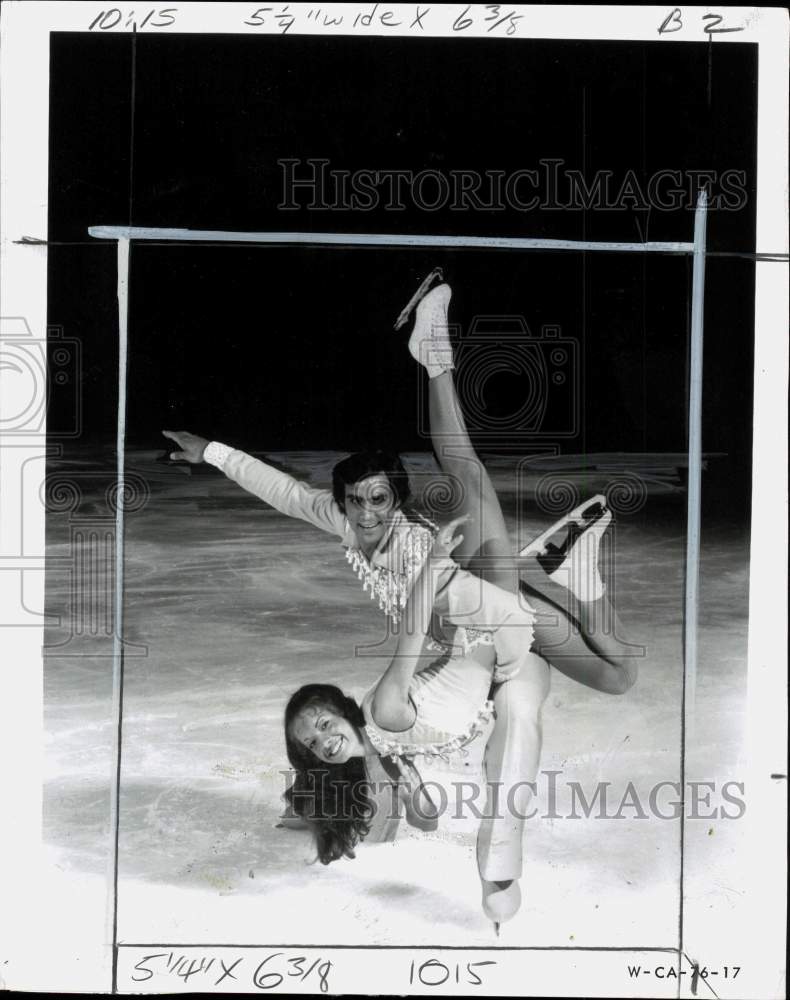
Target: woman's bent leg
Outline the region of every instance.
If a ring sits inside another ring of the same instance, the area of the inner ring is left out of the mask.
[[[644,653],[643,647],[625,642],[622,638],[622,627],[607,594],[592,603],[573,602],[573,614],[548,599],[533,588],[522,585],[522,590],[538,616],[534,628],[535,640],[534,649],[555,668],[573,680],[600,691],[613,694],[623,694],[636,682],[639,660]]]

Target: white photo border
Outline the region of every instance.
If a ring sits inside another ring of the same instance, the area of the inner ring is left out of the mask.
[[[0,553],[1,610],[23,608],[25,620],[0,629],[3,668],[0,677],[3,800],[13,804],[14,822],[3,825],[2,895],[13,902],[0,919],[8,960],[0,969],[0,982],[17,989],[58,989],[59,975],[112,985],[111,904],[85,921],[86,948],[75,954],[77,939],[63,930],[75,915],[49,905],[48,885],[56,876],[45,860],[41,838],[43,757],[42,622],[31,609],[44,608],[44,509],[31,501],[44,481],[45,432],[21,440],[2,437],[3,420],[17,409],[12,393],[0,393],[0,461],[3,519]],[[749,974],[742,987],[752,996],[782,996],[786,915],[785,882],[786,640],[787,463],[786,459],[788,274],[782,263],[759,261],[755,263],[754,417],[747,710],[748,925],[742,939]],[[2,124],[0,212],[2,236],[0,320],[18,330],[20,318],[34,341],[46,339],[47,245],[23,245],[25,236],[46,241],[48,200],[49,34],[58,31],[87,32],[103,8],[95,3],[34,3],[6,0],[0,22],[0,120]],[[758,78],[756,254],[787,253],[788,12],[770,8],[634,7],[513,6],[523,19],[510,39],[550,39],[706,41],[711,15],[740,30],[716,35],[715,44],[758,44]],[[263,9],[254,4],[185,3],[172,8],[178,14],[171,24],[137,26],[130,8],[115,26],[93,28],[117,33],[148,30],[163,33],[283,34],[282,10],[294,18],[286,33],[376,37],[420,31],[423,37],[453,36],[460,17],[470,20],[463,37],[486,37],[485,5],[386,4],[393,13],[389,26],[359,23],[373,4],[328,4],[320,9],[329,14],[342,9],[345,24],[326,27],[309,18],[310,4],[277,4]],[[479,991],[522,996],[526,981],[535,995],[611,995],[614,950],[574,951],[572,963],[564,949],[538,955],[531,949],[493,949],[509,957]],[[362,994],[398,980],[380,975],[390,948],[365,949],[355,958],[354,973],[333,980],[333,988]],[[430,951],[452,963],[472,961],[487,950],[438,948]],[[396,992],[424,994],[451,990],[401,981]],[[34,492],[21,496],[22,469],[40,472]],[[416,30],[408,27],[416,8],[429,10]],[[685,951],[696,958],[693,941]]]

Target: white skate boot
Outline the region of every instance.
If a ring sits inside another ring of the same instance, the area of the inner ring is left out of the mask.
[[[569,590],[578,601],[587,603],[598,600],[605,595],[606,589],[599,572],[598,561],[601,540],[613,518],[603,495],[596,495],[574,509],[521,550],[520,556],[524,558],[535,555],[540,565],[552,581]],[[567,526],[567,536],[559,547],[549,540]]]
[[[448,284],[440,284],[431,290],[417,305],[414,329],[410,337],[408,347],[413,357],[426,368],[430,378],[434,378],[454,368],[452,349],[450,344],[448,320],[448,306],[452,293]]]

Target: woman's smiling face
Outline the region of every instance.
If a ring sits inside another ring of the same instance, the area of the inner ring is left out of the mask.
[[[294,719],[290,729],[292,737],[310,751],[322,762],[338,764],[343,763],[356,756],[364,756],[364,745],[355,727],[346,719],[329,708],[318,704],[306,705]]]

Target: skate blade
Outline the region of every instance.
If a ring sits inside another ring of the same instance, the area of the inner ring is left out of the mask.
[[[563,517],[552,526],[524,547],[519,554],[522,559],[535,555],[545,555],[548,550],[548,544],[553,535],[572,523],[584,524],[584,513],[594,506],[599,505],[604,508],[606,507],[606,499],[604,495],[598,494],[579,505]]]
[[[408,320],[412,312],[417,305],[428,293],[436,282],[441,283],[443,280],[443,271],[441,267],[435,267],[422,282],[414,294],[399,315],[394,325],[393,329],[397,331],[402,328]]]

